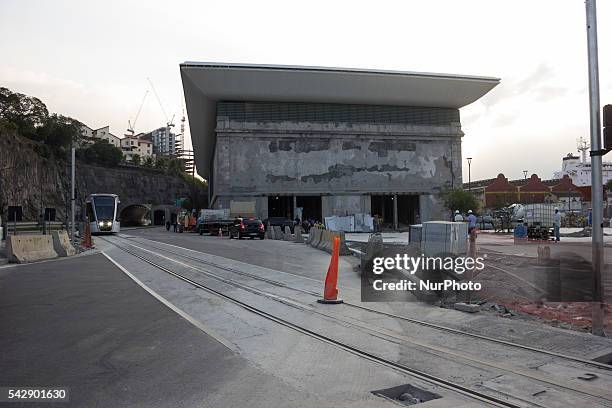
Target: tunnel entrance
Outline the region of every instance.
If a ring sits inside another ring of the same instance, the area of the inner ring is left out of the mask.
[[[155,210],[153,216],[153,224],[157,226],[161,225],[165,225],[165,210]]]
[[[268,196],[268,217],[280,217],[288,219],[293,219],[293,196]]]
[[[140,204],[134,204],[125,207],[121,210],[120,215],[121,226],[142,226],[147,224],[150,219],[150,211],[148,207],[144,205]]]
[[[322,201],[321,196],[296,196],[296,208],[302,208],[301,220],[313,219],[316,221],[322,221]]]
[[[8,216],[7,221],[21,222],[23,217],[23,211],[22,206],[8,206]]]
[[[44,221],[56,221],[56,209],[54,208],[45,208],[44,211]]]

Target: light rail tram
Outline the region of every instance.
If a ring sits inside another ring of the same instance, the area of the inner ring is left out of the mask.
[[[120,203],[118,196],[115,194],[91,194],[85,199],[86,213],[90,226],[91,234],[109,234],[118,233],[120,230],[120,223],[118,217],[118,207]]]

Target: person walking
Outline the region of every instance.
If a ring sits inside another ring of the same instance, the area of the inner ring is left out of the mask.
[[[459,210],[455,210],[454,222],[463,222],[464,220],[463,216],[460,214]]]
[[[558,242],[560,241],[560,231],[561,219],[561,215],[558,208],[555,208],[554,223],[553,222],[554,227],[554,231],[555,241]]]

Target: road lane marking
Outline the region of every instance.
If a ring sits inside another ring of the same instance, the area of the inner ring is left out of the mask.
[[[211,329],[207,327],[201,322],[190,315],[160,295],[140,280],[105,252],[101,253],[125,274],[155,298],[184,319],[191,323],[197,328],[223,345],[227,348],[236,353],[240,353],[237,347],[229,341]]]

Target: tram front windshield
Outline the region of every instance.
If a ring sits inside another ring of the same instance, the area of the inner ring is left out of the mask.
[[[94,197],[94,204],[96,213],[98,220],[113,220],[114,216],[115,204],[115,199],[112,197]]]

